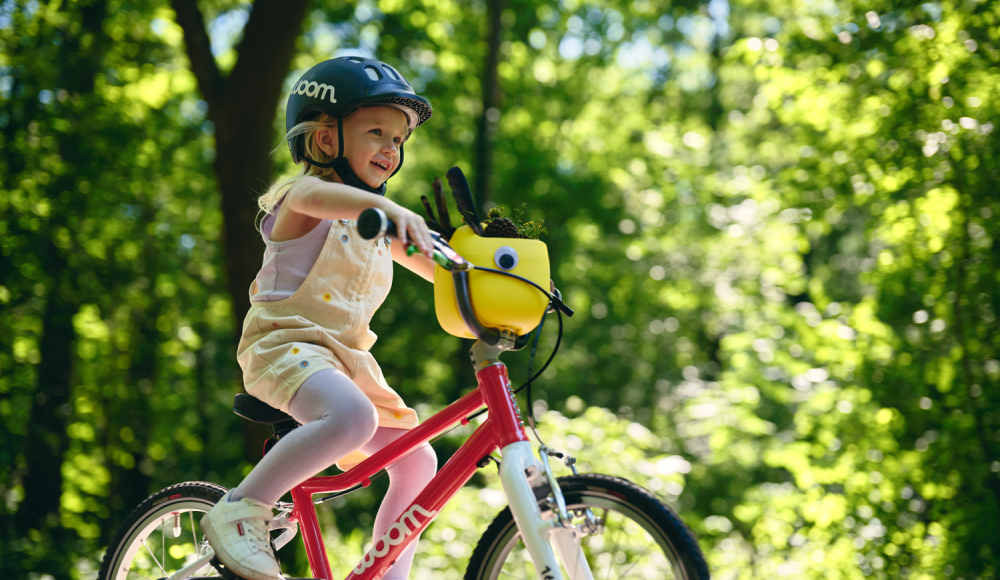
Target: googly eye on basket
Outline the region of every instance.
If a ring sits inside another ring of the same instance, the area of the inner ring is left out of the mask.
[[[508,246],[502,246],[496,250],[494,257],[494,261],[497,267],[503,270],[508,271],[512,270],[517,267],[519,259],[518,254],[514,249]]]

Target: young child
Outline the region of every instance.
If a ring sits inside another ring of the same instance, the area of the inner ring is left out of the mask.
[[[370,320],[391,286],[393,260],[433,282],[432,241],[423,218],[385,198],[385,182],[403,163],[403,144],[412,131],[433,114],[428,100],[416,94],[398,71],[380,61],[346,56],[315,65],[295,84],[286,109],[286,138],[295,162],[304,164],[298,175],[274,185],[258,201],[265,214],[260,229],[266,245],[262,267],[250,289],[251,308],[244,321],[238,356],[248,393],[289,414],[302,425],[279,441],[236,489],[230,491],[202,520],[202,529],[222,564],[249,580],[275,580],[281,572],[270,547],[268,529],[274,503],[291,488],[335,463],[347,470],[417,425],[417,416],[388,385],[369,350],[377,338],[369,328]],[[390,486],[376,519],[373,538],[381,537],[436,473],[435,452],[427,445],[388,468]],[[353,220],[366,208],[379,207],[396,223],[401,241],[415,243],[422,252],[407,258],[403,245],[387,239],[362,240]],[[386,578],[406,579],[416,543],[399,559]]]

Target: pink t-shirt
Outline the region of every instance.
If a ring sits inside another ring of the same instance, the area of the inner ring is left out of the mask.
[[[251,302],[266,302],[282,300],[293,295],[305,280],[319,256],[326,240],[331,226],[331,220],[323,220],[310,231],[300,238],[278,242],[271,241],[271,236],[276,216],[281,204],[280,201],[271,213],[267,214],[261,222],[261,233],[266,246],[262,266],[256,277],[257,291],[251,298]]]

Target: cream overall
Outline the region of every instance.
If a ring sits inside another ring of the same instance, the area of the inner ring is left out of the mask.
[[[290,298],[271,302],[254,302],[244,321],[242,335],[238,348],[238,361],[242,369],[246,392],[288,414],[290,400],[304,381],[317,371],[330,368],[342,371],[364,392],[376,408],[380,426],[409,429],[418,425],[417,416],[387,384],[377,363],[369,351],[378,337],[368,328],[372,316],[385,299],[391,286],[393,264],[389,239],[363,240],[354,221],[334,220],[321,253],[302,285]],[[337,463],[341,469],[348,469],[367,457],[356,450]],[[255,281],[250,292],[252,297],[257,291]]]

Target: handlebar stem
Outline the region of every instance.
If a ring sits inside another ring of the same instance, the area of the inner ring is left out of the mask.
[[[501,336],[497,344],[491,345],[481,340],[476,341],[470,349],[469,354],[473,365],[476,371],[492,364],[500,362],[499,355],[505,351],[516,350],[516,340],[509,331],[507,334],[512,336]]]

